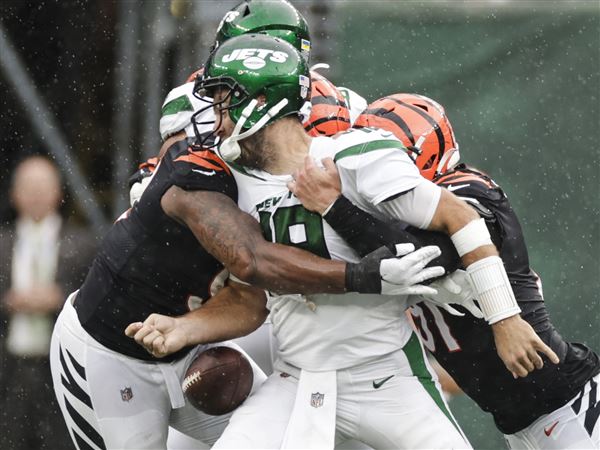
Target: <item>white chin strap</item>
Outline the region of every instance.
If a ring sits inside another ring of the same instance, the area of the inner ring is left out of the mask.
[[[311,71],[317,71],[320,69],[324,69],[328,70],[330,69],[330,65],[325,63],[320,63],[316,64],[311,67],[310,68]]]
[[[436,175],[443,173],[450,170],[457,165],[460,161],[460,156],[459,149],[457,144],[455,148],[450,149],[445,152],[438,164],[438,167],[436,171]]]
[[[262,117],[249,129],[243,133],[239,134],[243,126],[255,109],[258,102],[254,98],[243,110],[240,118],[236,124],[231,136],[224,140],[220,145],[218,149],[221,158],[227,161],[232,162],[239,158],[241,154],[241,149],[238,142],[239,141],[252,135],[258,131],[273,117],[281,111],[288,103],[288,99],[283,99],[268,110],[266,114]]]

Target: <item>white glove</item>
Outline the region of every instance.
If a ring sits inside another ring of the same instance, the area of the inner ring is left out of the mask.
[[[433,296],[437,294],[436,288],[431,286],[426,286],[418,284],[429,279],[442,276],[445,271],[443,267],[437,266],[425,268],[426,265],[441,254],[441,250],[436,246],[426,246],[414,252],[414,244],[396,244],[396,255],[401,258],[392,258],[382,260],[380,266],[381,283],[382,287],[381,293],[387,295],[422,295]]]
[[[149,176],[142,179],[141,181],[134,183],[130,189],[130,206],[133,207],[139,200],[152,179],[152,176]]]
[[[477,318],[483,318],[483,313],[475,303],[473,290],[467,273],[463,270],[458,270],[441,279],[433,282],[430,284],[438,291],[438,295],[434,297],[427,295],[422,296],[426,302],[427,302],[443,308],[451,314],[459,316],[465,315],[449,305],[450,303],[461,305]]]

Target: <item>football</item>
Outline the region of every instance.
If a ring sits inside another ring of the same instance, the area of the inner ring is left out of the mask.
[[[190,403],[196,408],[209,415],[222,415],[230,412],[242,404],[249,394],[253,383],[253,371],[248,359],[240,352],[230,347],[218,346],[199,353],[187,369],[182,385],[183,392]]]

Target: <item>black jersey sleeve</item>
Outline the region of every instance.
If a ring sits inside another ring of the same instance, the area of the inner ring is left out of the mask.
[[[435,183],[449,190],[459,197],[473,206],[485,220],[494,243],[498,249],[506,269],[511,285],[518,301],[537,301],[542,300],[541,290],[539,286],[540,281],[529,265],[528,253],[522,229],[517,216],[513,210],[507,197],[501,187],[485,174],[479,171],[462,164],[451,171],[434,180]]]
[[[168,150],[169,159],[172,166],[170,178],[172,184],[185,190],[201,190],[221,192],[227,195],[235,201],[237,201],[237,189],[235,181],[230,169],[222,159],[217,154],[210,150],[202,149],[198,149],[188,146],[187,142],[181,140]]]

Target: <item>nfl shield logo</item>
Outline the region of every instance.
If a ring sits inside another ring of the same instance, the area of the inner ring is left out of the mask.
[[[310,403],[312,407],[317,408],[323,406],[324,400],[324,395],[318,392],[316,393],[312,393],[311,395],[311,399]]]
[[[124,389],[120,390],[121,396],[122,401],[127,402],[129,402],[133,397],[133,395],[131,387],[125,387]]]

